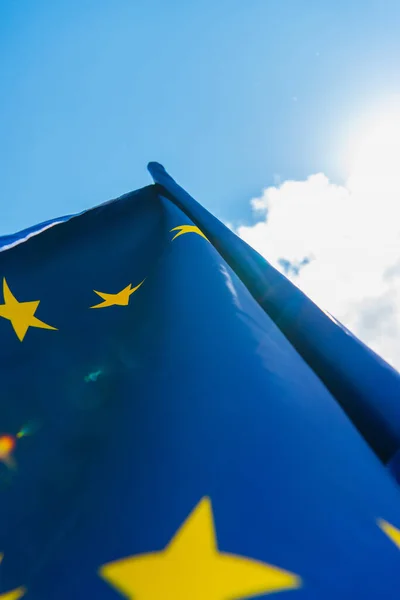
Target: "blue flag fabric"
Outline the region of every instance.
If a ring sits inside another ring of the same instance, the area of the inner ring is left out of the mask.
[[[195,202],[156,163],[149,166],[156,184],[80,214],[45,224],[2,240],[0,314],[1,357],[0,435],[0,553],[0,599],[54,600],[131,598],[137,600],[230,600],[279,594],[282,599],[398,599],[400,582],[400,492],[385,464],[399,450],[399,375],[328,316],[323,313],[272,267]]]
[[[196,202],[170,178],[161,165],[152,162],[149,166],[155,181],[163,185],[172,201],[201,226],[220,253],[240,277],[255,298],[321,379],[381,459],[387,463],[400,448],[400,383],[399,374],[356,338],[331,316],[321,310],[297,288],[263,259],[260,255],[241,240]]]

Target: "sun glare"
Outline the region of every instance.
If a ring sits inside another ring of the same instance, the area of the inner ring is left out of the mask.
[[[384,109],[376,116],[368,120],[361,129],[361,133],[355,145],[350,161],[350,176],[347,187],[355,192],[378,193],[387,195],[391,198],[400,192],[400,105]]]

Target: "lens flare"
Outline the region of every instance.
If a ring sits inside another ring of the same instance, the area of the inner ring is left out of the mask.
[[[16,437],[9,434],[0,435],[0,462],[2,462],[8,467],[12,469],[16,466],[13,458],[12,453],[15,448],[16,444]]]
[[[10,455],[10,453],[14,450],[16,443],[16,441],[14,437],[10,435],[6,434],[7,435],[1,435],[0,438],[0,460],[1,460]]]
[[[100,368],[99,370],[89,373],[88,375],[84,377],[84,381],[87,382],[93,382],[97,381],[98,377],[102,374],[102,370]]]
[[[19,439],[28,436],[32,435],[38,431],[39,427],[38,423],[31,422],[22,426],[18,433],[17,432],[16,437]]]
[[[21,428],[16,435],[9,434],[0,434],[0,461],[4,464],[10,469],[16,469],[17,465],[13,456],[13,453],[17,445],[18,440],[24,437],[34,434],[38,428],[38,423],[30,422],[21,427]]]

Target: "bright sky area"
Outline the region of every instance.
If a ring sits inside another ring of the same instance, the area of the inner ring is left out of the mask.
[[[145,168],[148,161],[157,160],[207,208],[229,225],[310,295],[317,303],[338,318],[392,364],[400,368],[400,168],[400,4],[398,0],[307,0],[204,0],[197,2],[150,0],[70,0],[64,3],[47,0],[4,0],[0,5],[0,71],[2,83],[0,98],[0,234],[12,232],[49,218],[80,211],[151,182]]]

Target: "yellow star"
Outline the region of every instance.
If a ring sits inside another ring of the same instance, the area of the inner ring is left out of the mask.
[[[3,278],[3,286],[4,304],[0,304],[0,317],[10,320],[18,339],[22,342],[29,327],[33,327],[53,330],[57,330],[56,328],[49,325],[38,319],[34,315],[39,305],[40,301],[19,302],[12,293],[5,278]]]
[[[9,592],[3,593],[5,594],[0,594],[0,600],[18,600],[24,596],[26,592],[25,588],[21,587],[13,590]]]
[[[294,574],[255,560],[218,551],[210,499],[206,497],[199,502],[164,550],[130,557],[103,565],[100,569],[100,575],[127,598],[137,600],[236,600],[300,587],[302,581]]]
[[[191,233],[195,233],[201,236],[208,241],[209,241],[205,235],[203,233],[197,226],[187,225],[183,225],[174,228],[170,230],[171,232],[175,231],[179,232],[173,237],[171,241],[175,240],[178,237],[184,234]]]
[[[23,596],[24,596],[26,592],[26,588],[20,587],[11,591],[1,594],[0,595],[0,600],[18,600]],[[0,554],[0,563],[2,562],[4,554]]]
[[[112,306],[116,305],[123,306],[127,306],[129,302],[130,296],[144,283],[144,279],[140,284],[133,288],[131,283],[125,288],[119,292],[115,294],[105,293],[94,290],[95,293],[103,299],[103,302],[102,302],[89,308],[103,308]]]
[[[382,519],[378,520],[378,522],[379,526],[399,549],[400,549],[400,530],[395,527],[386,521]]]

